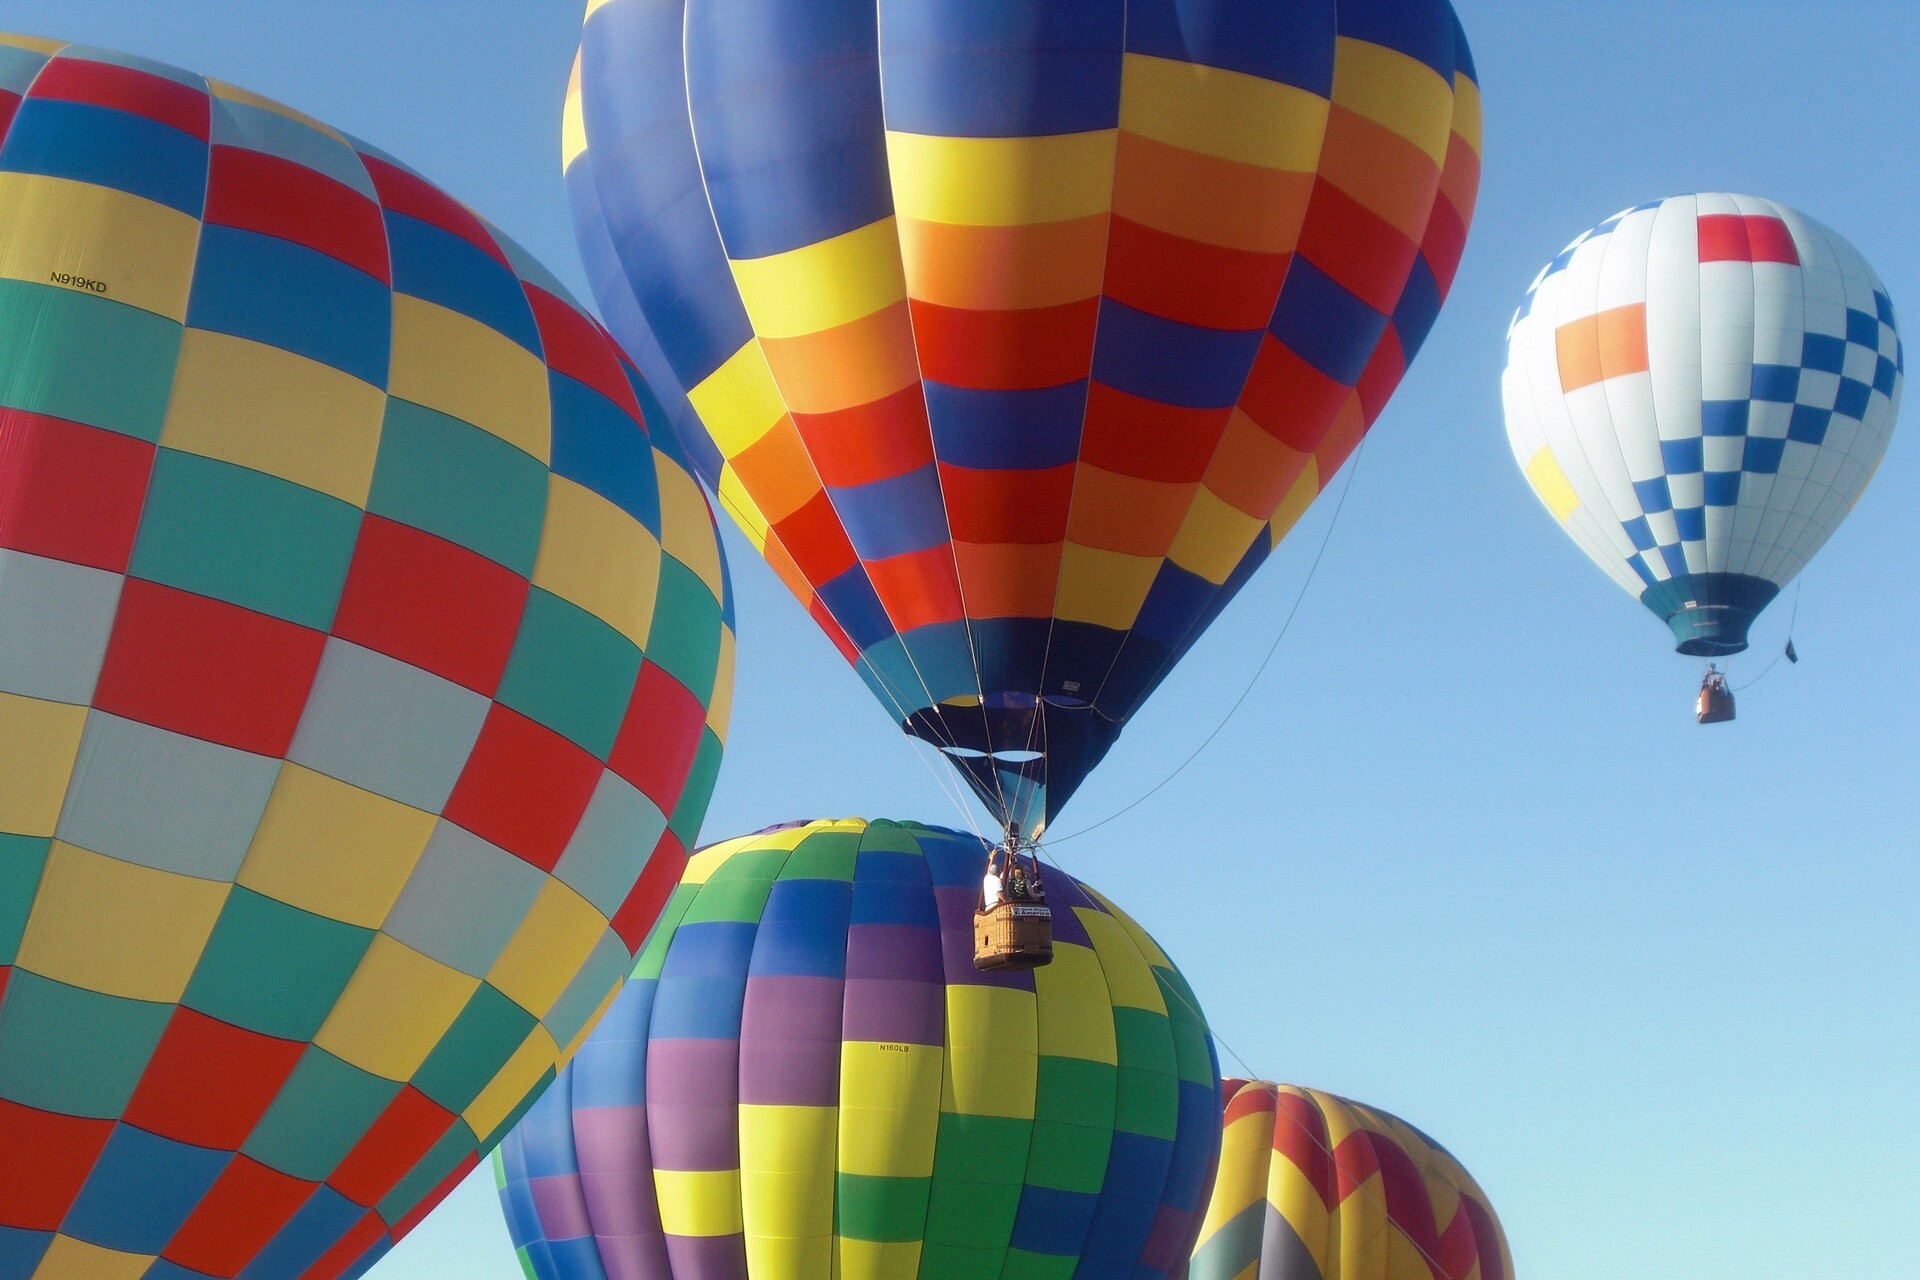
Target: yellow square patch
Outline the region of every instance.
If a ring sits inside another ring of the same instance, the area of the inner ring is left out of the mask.
[[[1265,521],[1238,510],[1203,484],[1195,493],[1193,502],[1170,548],[1168,558],[1177,565],[1217,586],[1223,584],[1262,530]]]
[[[248,888],[317,915],[368,928],[378,928],[395,903],[421,857],[437,820],[434,816],[289,762],[282,766],[260,824],[236,879]]]
[[[724,746],[731,717],[737,652],[737,642],[732,628],[722,626],[717,666],[713,689],[709,703],[706,725]]]
[[[733,260],[730,264],[741,299],[756,333],[765,338],[794,337],[830,329],[863,318],[906,297],[895,219],[890,215],[865,226],[785,252],[760,258]]]
[[[766,434],[785,414],[787,409],[757,338],[749,341],[687,393],[689,400],[723,457],[732,459]]]
[[[669,1235],[704,1237],[730,1235],[742,1231],[740,1176],[738,1170],[686,1171],[655,1169],[654,1178],[663,1230]]]
[[[642,524],[601,496],[568,479],[555,475],[549,477],[549,495],[542,540],[534,572],[533,583],[603,620],[643,650],[646,645],[657,598],[662,547]]]
[[[88,714],[87,708],[0,692],[0,831],[27,836],[51,836],[58,823]]]
[[[1126,554],[1068,542],[1063,546],[1056,610],[1058,620],[1090,623],[1113,630],[1131,630],[1161,564],[1161,558]]]
[[[487,981],[536,1017],[544,1019],[608,928],[608,921],[593,905],[558,879],[550,878],[487,975]]]
[[[97,1246],[66,1235],[56,1235],[32,1276],[32,1280],[141,1280],[156,1259],[153,1255],[130,1254]]]
[[[962,1114],[1031,1119],[1036,1105],[1038,1041],[1037,1005],[1034,993],[1008,988],[956,985],[946,991],[947,1048],[942,1110]]]
[[[186,330],[160,444],[270,474],[365,508],[376,460],[386,405],[385,392],[337,369],[277,347],[212,331]]]
[[[23,969],[71,986],[130,999],[157,1002],[177,1002],[185,990],[232,886],[128,863],[55,841],[52,845],[15,962]]]
[[[479,984],[479,980],[449,968],[383,934],[377,935],[313,1041],[317,1046],[353,1065],[389,1080],[404,1081],[410,1079],[462,1011]]]
[[[98,184],[11,171],[0,175],[0,278],[79,289],[183,323],[191,290],[200,224],[194,217],[150,200]]]
[[[690,569],[706,584],[716,600],[723,599],[722,571],[719,547],[712,516],[703,494],[692,474],[656,455],[662,513],[662,546],[664,551]]]
[[[1056,945],[1051,964],[1034,971],[1039,1009],[1039,1052],[1044,1056],[1067,1057],[1117,1065],[1117,1044],[1111,1002],[1098,956],[1089,948],[1072,944]]]
[[[1105,979],[1112,1006],[1137,1009],[1166,1015],[1166,1003],[1152,971],[1121,923],[1109,915],[1091,909],[1076,909],[1075,913],[1088,933]]]
[[[841,1172],[884,1177],[929,1177],[932,1172],[945,1053],[939,1046],[853,1041],[842,1045],[840,1082],[841,1098],[838,1166]]]
[[[546,365],[529,351],[481,322],[436,304],[403,294],[395,294],[392,362],[388,386],[391,394],[469,423],[512,444],[546,464],[551,457],[551,400]]]
[[[921,1241],[871,1241],[842,1236],[839,1242],[840,1280],[889,1280],[893,1277],[917,1275],[922,1245]]]
[[[818,1238],[832,1235],[837,1112],[834,1107],[743,1105],[738,1109],[742,1189],[748,1211],[746,1229],[749,1235],[794,1239]]]
[[[463,1113],[462,1118],[477,1136],[484,1140],[513,1113],[539,1083],[543,1075],[556,1067],[559,1057],[557,1045],[543,1027],[536,1026],[508,1061]]]

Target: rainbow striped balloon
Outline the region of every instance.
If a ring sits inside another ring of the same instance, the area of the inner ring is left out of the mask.
[[[731,609],[714,518],[649,394],[611,339],[517,246],[412,170],[307,116],[247,91],[125,54],[0,35],[0,1276],[8,1280],[288,1280],[366,1268],[474,1165],[613,996],[684,865],[712,791],[731,697]]]
[[[976,837],[921,825],[853,820],[798,824],[719,844],[696,854],[621,996],[575,1060],[503,1144],[496,1163],[510,1230],[531,1278],[554,1280],[963,1280],[987,1275],[1050,1280],[1157,1280],[1178,1273],[1191,1247],[1217,1141],[1217,1073],[1208,1029],[1183,979],[1151,939],[1107,900],[1056,870],[1045,881],[1055,918],[1054,962],[1036,971],[989,975],[972,966],[972,923],[985,847]]]
[[[1447,0],[1089,0],[1045,5],[1001,0],[596,0],[590,5],[563,140],[578,237],[608,323],[667,402],[704,479],[903,729],[945,750],[995,815],[1037,834],[1105,753],[1126,722],[1356,447],[1432,325],[1460,257],[1480,173],[1479,95],[1466,42]]]
[[[1186,1280],[1512,1280],[1513,1268],[1504,1234],[1482,1190],[1460,1164],[1433,1140],[1397,1117],[1333,1095],[1289,1085],[1231,1079],[1223,1081],[1223,1133],[1217,1178]]]

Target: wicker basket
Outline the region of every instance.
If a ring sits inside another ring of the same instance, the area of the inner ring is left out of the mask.
[[[1052,959],[1051,910],[1040,902],[1002,901],[991,908],[975,913],[976,938],[975,967],[986,971],[1030,969],[1048,964]]]
[[[1718,723],[1733,720],[1735,716],[1734,699],[1732,693],[1722,684],[1705,686],[1700,690],[1696,712],[1697,722],[1701,724]]]

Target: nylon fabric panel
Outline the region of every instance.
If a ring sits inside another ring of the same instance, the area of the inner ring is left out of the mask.
[[[731,602],[712,517],[660,412],[607,336],[517,246],[393,159],[265,98],[123,54],[0,37],[0,87],[19,100],[0,122],[0,745],[0,841],[17,870],[0,879],[0,1228],[0,1270],[73,1275],[327,1277],[360,1273],[410,1229],[514,1122],[608,1005],[679,874],[710,794],[729,706]],[[577,1187],[559,1209],[582,1236]]]
[[[1380,413],[1420,347],[1450,286],[1477,193],[1480,164],[1479,93],[1465,36],[1448,12],[1446,46],[1453,64],[1443,161],[1432,186],[1381,184],[1382,149],[1400,148],[1405,173],[1422,172],[1425,163],[1404,150],[1412,144],[1400,135],[1328,103],[1323,144],[1313,158],[1314,175],[1298,213],[1275,224],[1298,226],[1288,247],[1297,248],[1312,201],[1320,201],[1320,219],[1343,217],[1353,198],[1342,184],[1384,209],[1398,209],[1396,231],[1418,245],[1396,305],[1351,389],[1343,389],[1283,342],[1282,295],[1243,392],[1224,430],[1156,588],[1154,624],[1137,628],[1115,667],[1115,675],[1131,667],[1143,698],[1189,647],[1333,477]],[[1329,283],[1311,262],[1341,252],[1322,242],[1301,258],[1310,268],[1295,288],[1324,291]],[[1380,92],[1348,68],[1347,95],[1372,102]],[[1367,30],[1380,31],[1377,15],[1351,8],[1346,19]],[[1422,74],[1388,57],[1393,74],[1424,84]],[[1329,59],[1330,76],[1340,59],[1361,51],[1343,44]],[[1412,126],[1435,149],[1428,122]],[[1199,572],[1182,578],[1175,568],[1199,565]],[[1410,48],[1422,42],[1403,33]]]
[[[714,846],[696,855],[624,990],[573,1066],[571,1136],[535,1117],[507,1138],[497,1165],[515,1244],[540,1280],[709,1274],[788,1279],[832,1275],[952,1277],[985,1274],[1171,1274],[1186,1256],[1204,1186],[1180,1183],[1179,1168],[1211,1169],[1216,1130],[1208,1111],[1168,1105],[1188,1085],[1211,1099],[1218,1081],[1198,1011],[1173,1021],[1165,992],[1185,986],[1136,924],[1056,870],[1047,877],[1066,965],[1050,974],[983,974],[972,966],[972,918],[985,846],[976,838],[922,825],[848,820],[789,825]],[[598,1245],[593,1271],[557,1246],[578,1223],[565,1212],[529,1212],[542,1169],[570,1170],[574,1151]],[[1141,1216],[1107,1238],[1111,1253],[1081,1253],[1101,1209]],[[622,1125],[618,1142],[587,1138],[616,1116]],[[1169,1214],[1167,1197],[1189,1197],[1189,1215]],[[708,1074],[682,1074],[680,1064],[699,1061]],[[1180,1049],[1189,1028],[1199,1057]]]

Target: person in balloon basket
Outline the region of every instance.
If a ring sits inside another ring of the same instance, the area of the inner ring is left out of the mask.
[[[1031,871],[1013,850],[1018,844],[1017,828],[1005,846],[997,847],[990,852],[982,884],[982,911],[991,910],[1004,899],[1019,902],[1039,902],[1044,900],[1044,891],[1036,871]]]

